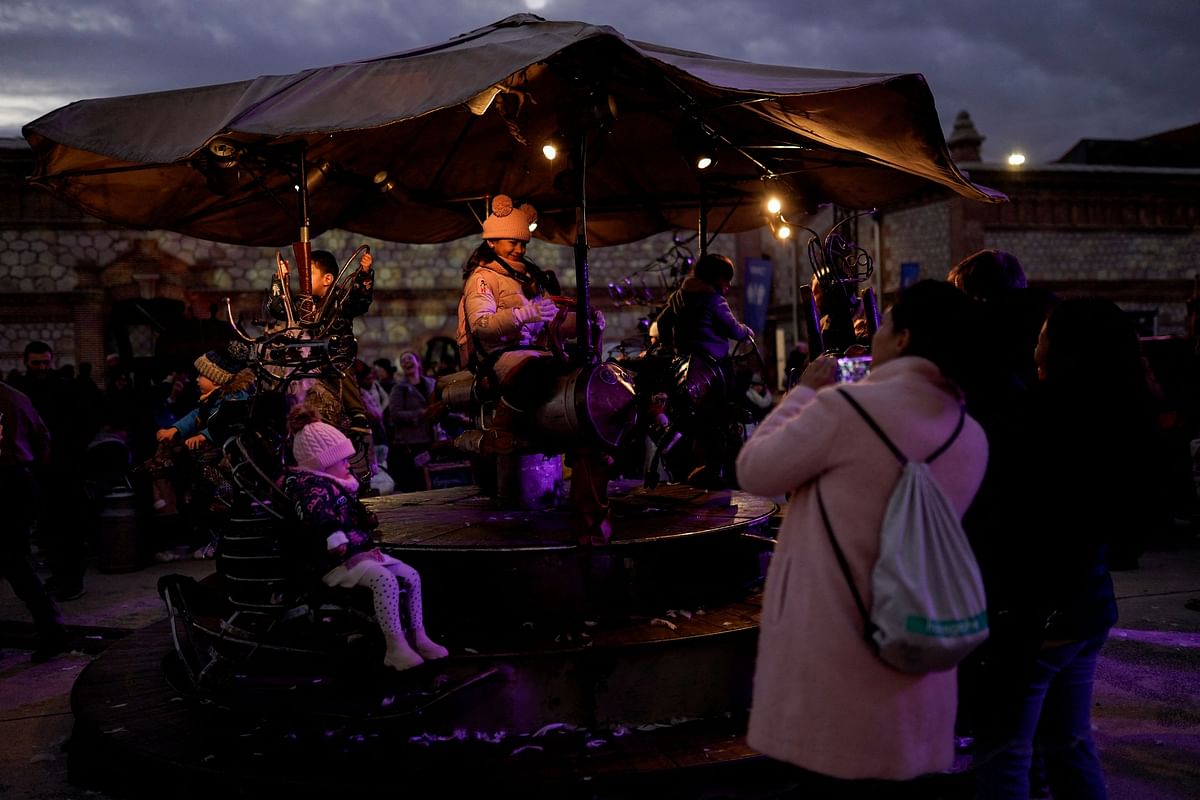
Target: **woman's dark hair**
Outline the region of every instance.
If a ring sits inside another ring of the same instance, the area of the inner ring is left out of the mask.
[[[536,287],[540,287],[549,293],[555,295],[561,294],[561,288],[558,279],[553,271],[544,270],[527,258],[521,258],[527,270],[528,281],[514,270],[510,270],[510,275],[526,286],[526,294],[532,296],[536,291]],[[490,242],[485,240],[472,253],[464,264],[462,276],[464,283],[476,268],[495,261],[503,264]]]
[[[1104,402],[1106,396],[1124,401],[1145,396],[1148,392],[1145,367],[1142,357],[1140,343],[1132,320],[1111,301],[1094,298],[1077,298],[1062,301],[1049,313],[1045,324],[1046,346],[1044,357],[1045,379],[1059,390],[1090,398],[1088,402]]]
[[[1002,250],[986,249],[977,252],[962,260],[949,271],[948,280],[972,298],[977,300],[986,301],[1013,289],[1022,289],[1027,287],[1027,279],[1018,258]]]
[[[936,364],[945,376],[962,385],[968,385],[971,362],[971,345],[975,337],[975,308],[971,300],[961,291],[949,283],[928,279],[919,282],[901,291],[891,310],[893,330],[909,332],[908,345],[903,354],[925,358]]]
[[[464,282],[476,268],[495,261],[498,257],[490,242],[485,240],[472,252],[464,264],[462,277]]]
[[[700,257],[694,266],[693,273],[698,279],[715,286],[722,280],[732,280],[734,273],[734,269],[731,262],[726,256],[709,253]]]

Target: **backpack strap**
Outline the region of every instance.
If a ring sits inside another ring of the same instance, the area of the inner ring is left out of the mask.
[[[875,421],[857,401],[849,393],[838,387],[837,392],[844,397],[892,452],[902,465],[907,464],[909,460],[887,436]],[[965,405],[960,404],[960,416],[956,428],[948,439],[928,457],[923,461],[929,465],[950,447],[960,434],[965,424]]]
[[[838,564],[852,594],[856,606],[863,621],[863,638],[873,650],[878,650],[878,645],[874,638],[874,634],[878,630],[878,626],[873,623],[864,601],[853,579],[848,561],[834,534],[823,499],[818,478],[816,491],[819,509]]]

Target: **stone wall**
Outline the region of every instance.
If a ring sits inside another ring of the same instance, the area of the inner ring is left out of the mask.
[[[883,257],[877,267],[881,287],[884,294],[895,292],[899,287],[901,264],[909,262],[920,264],[919,278],[944,279],[952,265],[949,231],[951,200],[886,213],[883,218],[881,237]]]
[[[1109,282],[1123,290],[1112,298],[1128,311],[1157,311],[1156,332],[1161,335],[1183,334],[1186,329],[1185,294],[1178,289],[1180,283],[1200,272],[1200,231],[1100,231],[999,229],[987,231],[987,246],[1011,252],[1019,258],[1030,282],[1061,287],[1065,284],[1079,284],[1083,293],[1097,293],[1097,282]]]
[[[57,364],[76,363],[76,340],[75,327],[72,321],[48,322],[39,322],[0,323],[0,377],[5,376],[14,369],[23,371],[23,348],[31,341],[43,341],[50,345],[55,352],[58,359]]]
[[[108,302],[129,298],[174,298],[194,307],[197,316],[205,317],[209,306],[231,296],[236,317],[248,324],[260,315],[262,297],[274,271],[275,249],[220,244],[164,231],[146,232],[77,224],[73,226],[0,230],[0,292],[4,297],[4,308],[0,308],[0,370],[7,371],[18,365],[25,342],[38,337],[55,347],[59,365],[102,360],[102,352],[78,352],[72,309],[81,302],[81,292],[101,291]],[[342,261],[360,244],[370,244],[375,261],[377,300],[369,313],[355,322],[361,357],[370,360],[384,355],[395,360],[404,349],[421,349],[432,336],[454,336],[462,265],[480,240],[473,237],[437,245],[417,245],[370,240],[344,231],[331,231],[313,239],[312,248],[330,250]],[[665,271],[674,245],[669,232],[629,245],[595,249],[588,255],[592,303],[607,315],[606,342],[611,344],[636,333],[638,320],[652,308],[644,302],[616,303],[609,297],[608,283],[644,285],[658,301],[668,285]],[[576,283],[572,249],[533,240],[528,256],[545,268],[557,271],[565,291],[573,295]],[[102,331],[88,331],[89,351],[102,349]],[[713,247],[733,251],[733,237],[719,237]],[[290,262],[294,260],[289,250],[282,255]]]

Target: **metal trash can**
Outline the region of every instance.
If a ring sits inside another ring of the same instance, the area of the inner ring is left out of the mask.
[[[103,507],[99,515],[97,551],[97,568],[105,573],[122,573],[134,571],[140,568],[140,526],[135,495],[132,491],[117,490],[105,495]]]

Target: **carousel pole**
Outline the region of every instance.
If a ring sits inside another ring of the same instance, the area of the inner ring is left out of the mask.
[[[297,189],[299,199],[299,215],[300,219],[299,240],[292,245],[297,265],[300,295],[298,302],[301,322],[311,323],[316,321],[316,307],[312,296],[311,245],[309,231],[308,192],[308,178],[304,146],[302,142],[299,153]]]
[[[703,256],[707,254],[708,242],[708,208],[705,190],[705,184],[703,179],[699,179],[699,217],[698,224],[699,256]]]
[[[590,292],[588,259],[586,197],[586,159],[589,132],[585,131],[579,137],[576,171],[578,175],[576,221],[576,237],[574,247],[574,258],[577,280],[576,324],[579,347],[579,357],[582,363],[588,364],[593,362],[595,355],[589,322],[590,318]]]

